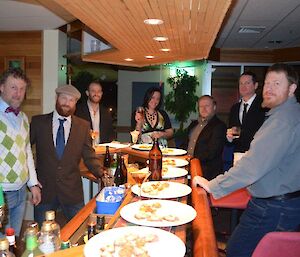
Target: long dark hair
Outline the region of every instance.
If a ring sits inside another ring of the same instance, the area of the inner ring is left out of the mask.
[[[148,89],[145,94],[144,99],[143,106],[144,108],[148,108],[148,104],[152,97],[155,92],[159,92],[160,96],[160,101],[156,108],[157,111],[161,106],[162,102],[162,94],[160,88],[156,87],[152,87]]]

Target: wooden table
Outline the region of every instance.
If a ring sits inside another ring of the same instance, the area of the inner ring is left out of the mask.
[[[206,192],[200,188],[192,188],[192,206],[197,210],[197,215],[195,219],[192,223],[193,237],[193,250],[194,256],[201,257],[217,257],[218,255],[216,240],[213,228],[213,224],[208,200]],[[62,228],[61,233],[62,240],[67,240],[87,218],[94,210],[96,205],[95,198],[93,198],[67,225]],[[54,257],[83,257],[83,250],[84,246],[80,246],[60,251],[45,256]],[[122,204],[110,221],[107,227],[109,229],[118,226],[120,219],[120,209],[127,204],[135,200],[133,195],[129,190]],[[198,159],[192,159],[190,163],[190,172],[192,177],[202,172],[201,171],[201,167]],[[130,148],[123,148],[116,151],[136,155],[142,158],[148,158],[148,152],[137,151]],[[180,225],[172,231],[185,242],[186,234],[186,225]],[[180,200],[186,203],[188,197],[184,197]]]

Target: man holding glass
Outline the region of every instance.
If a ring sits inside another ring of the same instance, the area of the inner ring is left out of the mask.
[[[258,88],[258,84],[257,79],[255,74],[249,71],[242,74],[239,79],[239,91],[241,99],[239,102],[233,105],[230,111],[229,122],[229,128],[227,131],[227,140],[234,143],[234,158],[236,159],[239,155],[239,153],[243,153],[248,150],[255,134],[264,122],[265,113],[266,109],[262,108],[261,104],[262,102],[262,98],[256,94],[256,89]]]
[[[255,135],[248,152],[238,161],[236,165],[223,174],[210,181],[198,176],[193,178],[193,185],[199,185],[216,198],[220,198],[236,190],[246,187],[252,197],[229,241],[227,247],[227,257],[251,256],[257,244],[266,233],[274,231],[298,231],[300,227],[300,182],[299,178],[300,170],[300,106],[294,94],[298,84],[298,75],[290,65],[278,63],[271,66],[267,71],[263,91],[263,107],[271,108],[264,123]]]

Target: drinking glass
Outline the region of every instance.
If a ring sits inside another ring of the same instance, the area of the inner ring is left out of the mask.
[[[132,177],[138,186],[138,199],[141,200],[141,191],[142,185],[148,178],[151,174],[151,172],[149,170],[145,169],[141,170],[133,171],[130,172],[131,177]]]
[[[95,148],[97,144],[100,134],[100,132],[95,130],[90,130],[90,135],[92,139],[92,146]]]
[[[235,126],[231,128],[232,132],[233,138],[236,139],[240,137],[241,129],[241,127]]]
[[[139,105],[136,109],[136,112],[140,114],[142,115],[140,116],[144,116],[145,111],[144,107],[140,106]]]
[[[132,143],[135,144],[137,143],[140,132],[136,130],[130,132],[131,136]]]

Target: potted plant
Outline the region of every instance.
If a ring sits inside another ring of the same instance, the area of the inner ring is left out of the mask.
[[[175,137],[176,145],[179,145],[178,141],[182,141],[186,134],[186,129],[184,129],[184,124],[188,119],[191,113],[196,111],[196,104],[199,97],[195,94],[198,83],[196,76],[188,75],[187,71],[183,70],[184,71],[176,70],[176,77],[168,77],[167,82],[171,87],[171,92],[166,95],[165,102],[165,106],[166,110],[175,115],[175,119],[180,123],[179,129],[175,131]]]

